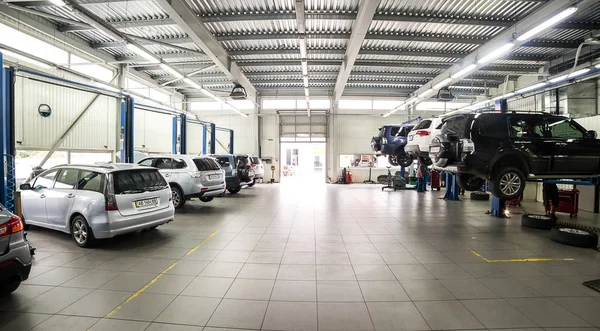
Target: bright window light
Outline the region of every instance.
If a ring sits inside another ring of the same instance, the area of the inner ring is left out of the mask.
[[[567,74],[559,76],[549,80],[549,82],[554,83],[567,79],[573,78],[584,74],[590,71],[592,69],[586,68],[584,69],[578,70],[571,73],[572,74]]]
[[[573,14],[577,11],[577,7],[569,7],[556,15],[540,23],[530,30],[524,33],[517,38],[518,41],[526,41],[530,39],[534,36],[541,32],[558,23],[562,21],[566,18]]]
[[[66,5],[66,3],[64,1],[60,0],[48,0],[52,3],[57,6],[61,6],[61,7]]]
[[[236,108],[246,110],[252,110],[256,107],[255,106],[253,102],[249,100],[232,100],[228,102],[228,103]]]
[[[168,64],[161,63],[160,66],[162,69],[168,72],[172,75],[179,79],[183,78],[184,76],[176,70],[173,68],[167,65]]]
[[[399,100],[380,100],[374,99],[373,102],[373,110],[388,110],[393,109],[404,103],[403,101]]]
[[[595,68],[600,68],[600,63],[596,65],[595,64]]]
[[[501,47],[496,49],[489,54],[479,59],[477,63],[482,64],[488,63],[489,62],[507,53],[514,47],[514,43],[511,42],[506,44]]]
[[[43,69],[51,69],[51,66],[48,65],[42,62],[38,61],[26,56],[3,49],[0,48],[0,53],[15,59],[19,61],[22,61],[33,65]]]
[[[120,90],[116,88],[106,84],[100,82],[96,82],[93,84],[100,88],[114,92],[120,92]]]
[[[150,53],[135,45],[130,43],[129,42],[126,46],[129,50],[142,57],[151,63],[158,63],[160,62],[155,55],[151,54]]]
[[[352,109],[371,110],[372,108],[372,100],[358,99],[341,99],[338,104],[339,109]]]
[[[91,62],[72,54],[70,61],[71,64],[86,64],[84,65],[74,65],[70,67],[70,69],[78,72],[105,82],[109,82],[113,76],[113,71],[96,64],[87,64]]]
[[[446,86],[451,80],[452,82],[452,78],[446,78],[437,84],[432,87],[435,89],[439,89]]]
[[[515,90],[515,94],[519,94],[534,90],[536,89],[544,86],[548,84],[545,82],[540,82],[542,83],[535,84],[531,86],[520,89],[516,91]]]
[[[2,24],[0,24],[0,34],[1,38],[0,43],[7,46],[18,50],[24,54],[30,54],[51,63],[58,64],[64,64],[68,62],[69,53],[55,46],[45,42],[12,28]]]
[[[452,75],[451,78],[454,79],[465,76],[467,74],[475,69],[477,65],[476,64],[472,64]]]
[[[190,110],[195,111],[216,110],[222,110],[222,105],[220,102],[210,101],[202,101],[200,102],[192,102],[188,105],[190,105]]]
[[[296,101],[298,100],[292,99],[263,99],[262,103],[262,107],[265,109],[287,110],[293,110],[297,108]]]

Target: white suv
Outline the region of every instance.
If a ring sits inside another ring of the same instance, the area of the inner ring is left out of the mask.
[[[213,200],[215,196],[222,195],[225,190],[225,173],[218,163],[213,158],[205,156],[177,155],[151,155],[142,160],[137,164],[158,168],[169,183],[172,192],[174,208],[182,208],[188,199],[197,198],[204,202],[209,202]]]
[[[429,156],[429,146],[433,138],[439,134],[440,134],[442,125],[443,125],[441,116],[422,120],[408,133],[407,138],[408,141],[404,149],[407,154],[419,157],[427,164],[431,163]]]
[[[261,160],[258,156],[250,155],[249,155],[251,162],[250,167],[254,170],[255,176],[253,183],[248,186],[253,186],[255,182],[260,180],[260,181],[264,180],[264,176],[265,172],[264,166]]]

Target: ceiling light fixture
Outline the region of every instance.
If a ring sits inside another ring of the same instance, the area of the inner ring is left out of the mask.
[[[183,75],[173,68],[164,63],[160,63],[160,65],[159,66],[164,70],[168,72],[172,75],[179,79],[181,79],[185,76]]]
[[[451,76],[452,79],[454,79],[465,76],[466,75],[470,72],[474,70],[477,66],[476,64],[470,64],[470,65],[459,71]]]
[[[61,6],[60,7],[67,5],[66,4],[64,1],[60,0],[49,0],[51,3],[57,6]]]
[[[200,88],[201,92],[206,95],[218,102],[222,103],[222,104],[227,106],[243,117],[247,117],[248,115],[244,113],[232,105],[230,104],[225,100],[219,97],[213,93],[213,92],[203,88]]]
[[[535,84],[518,90],[513,93],[516,94],[521,94],[526,92],[531,91],[536,89],[547,85],[547,83],[545,82],[540,82],[542,83]]]
[[[511,42],[506,44],[501,47],[494,50],[494,51],[478,60],[477,63],[480,64],[484,64],[489,62],[507,53],[513,48],[515,44]]]
[[[308,88],[309,87],[308,82],[308,78],[307,76],[303,76],[303,81],[304,87]]]
[[[53,68],[49,65],[40,61],[31,58],[11,51],[4,49],[0,49],[0,53],[4,53],[3,54],[22,61],[27,62],[41,68],[45,69],[49,69]]]
[[[451,80],[452,82],[452,78],[446,78],[437,84],[433,86],[433,89],[437,89],[436,90],[446,86]]]
[[[301,62],[302,66],[302,74],[305,76],[309,75],[308,74],[308,68],[307,61],[303,61]]]
[[[543,31],[556,24],[575,13],[577,11],[577,7],[572,6],[567,8],[554,16],[542,22],[530,30],[520,35],[517,39],[519,41],[526,41],[530,39],[534,36]]]
[[[305,97],[307,97],[308,99],[309,95],[309,89],[308,88],[304,88]]]
[[[567,79],[573,78],[584,74],[590,71],[592,69],[586,68],[584,69],[579,70],[572,72],[573,73],[563,75],[550,79],[549,82],[554,83]]]
[[[125,45],[129,50],[149,61],[151,63],[160,63],[160,60],[154,55],[135,45],[130,43],[129,43]]]

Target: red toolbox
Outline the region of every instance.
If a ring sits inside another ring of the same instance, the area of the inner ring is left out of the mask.
[[[578,212],[579,196],[579,191],[575,189],[571,190],[559,190],[559,204],[556,210],[557,212],[566,213],[570,215],[570,217],[577,216]]]
[[[430,177],[430,184],[431,190],[437,189],[439,192],[440,188],[440,175],[439,173],[435,171],[431,171],[429,175]]]

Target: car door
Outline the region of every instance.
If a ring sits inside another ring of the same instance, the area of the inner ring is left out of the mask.
[[[170,178],[172,175],[172,171],[173,159],[168,157],[157,157],[154,162],[153,165],[154,167],[158,168],[160,173],[166,178],[168,182],[172,182],[174,181]]]
[[[188,165],[184,159],[180,158],[173,158],[171,165],[171,176],[170,181],[180,183],[181,186],[183,181],[190,182],[190,176],[188,173],[196,169],[189,169]]]
[[[521,114],[509,114],[509,136],[512,147],[525,155],[527,160],[530,160],[530,174],[540,175],[547,174],[555,171],[556,167],[555,161],[556,157],[557,141],[548,135],[547,129],[544,117],[539,115]]]
[[[554,116],[547,119],[547,123],[549,134],[555,142],[557,147],[554,172],[561,174],[579,174],[590,175],[597,174],[600,161],[600,142],[596,139],[586,138],[586,130],[578,124],[565,117]]]
[[[66,228],[67,226],[73,204],[76,198],[76,189],[79,173],[79,169],[71,168],[62,168],[58,174],[52,188],[47,191],[46,196],[46,205],[47,221],[49,226],[60,229]]]
[[[41,174],[32,181],[31,185],[32,189],[28,190],[21,190],[21,201],[23,217],[27,221],[34,224],[43,225],[47,225],[46,198],[49,190],[53,187],[55,178],[59,170],[60,169],[52,169]]]

